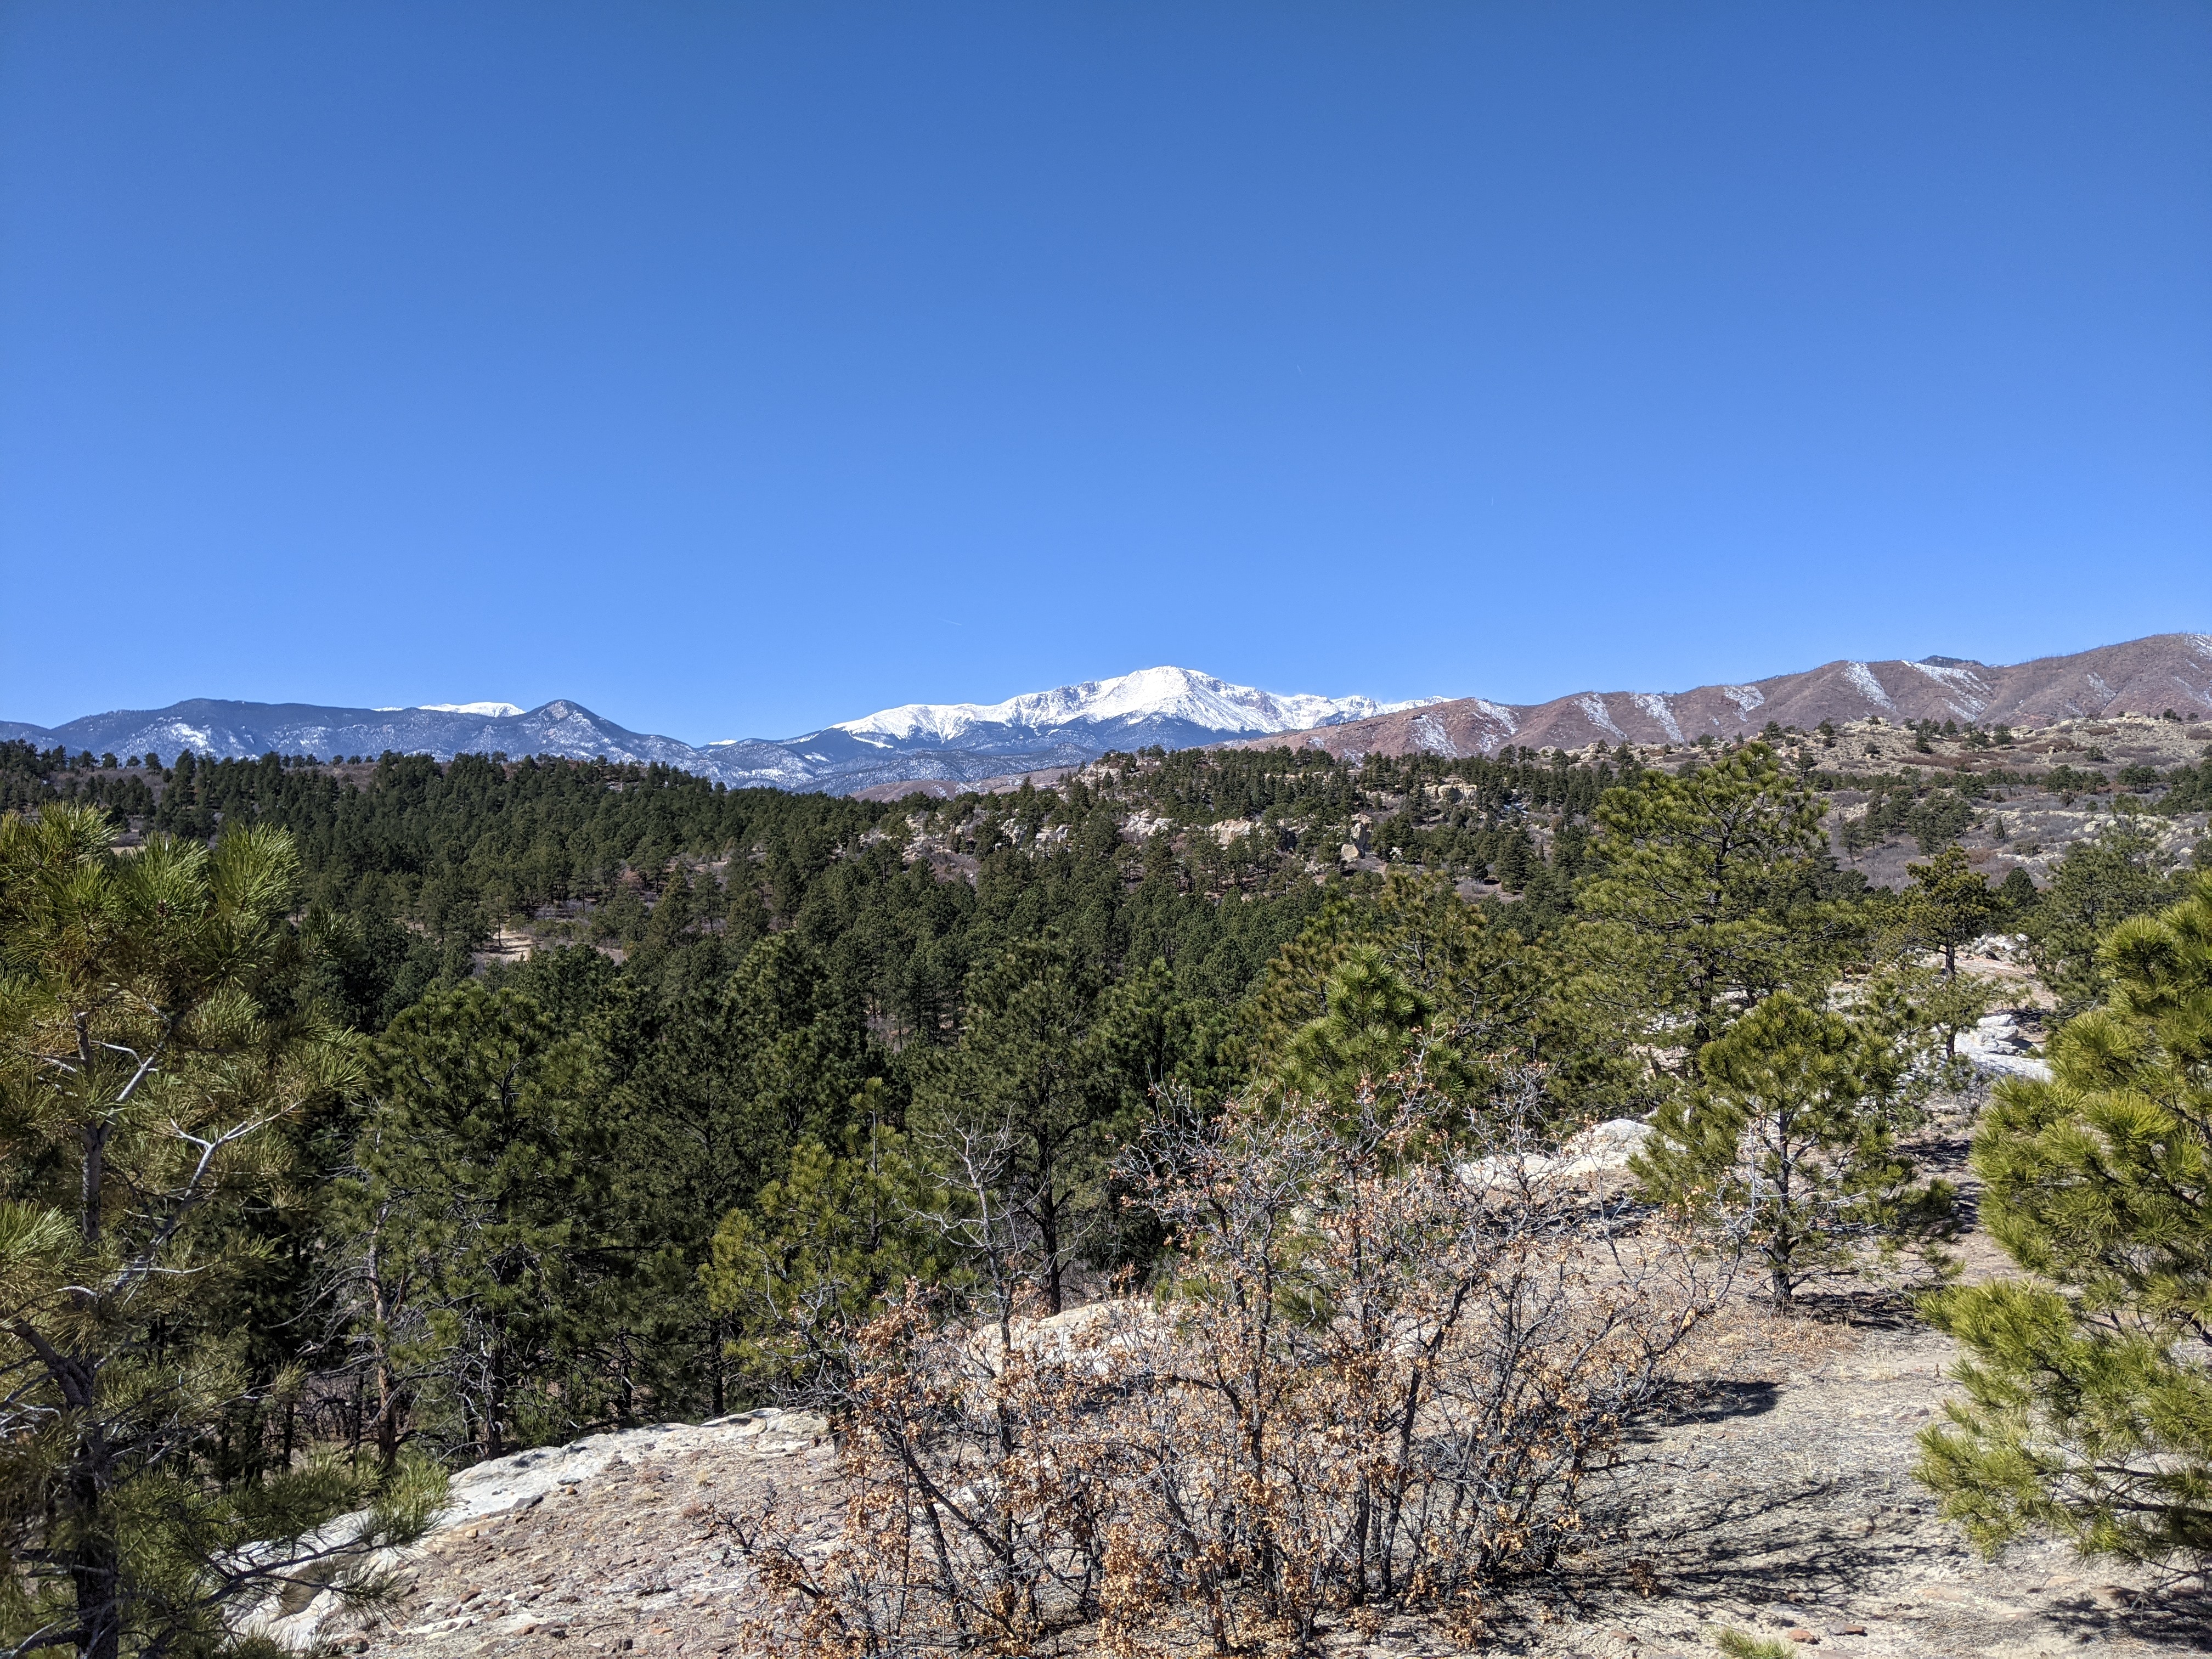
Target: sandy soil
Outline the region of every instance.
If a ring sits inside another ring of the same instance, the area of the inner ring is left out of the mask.
[[[1553,1581],[1507,1597],[1481,1650],[1548,1659],[1665,1659],[1715,1653],[1714,1634],[1728,1626],[1785,1639],[1803,1650],[1881,1659],[2134,1659],[2212,1651],[2212,1600],[2158,1593],[2146,1574],[2035,1540],[1993,1562],[1977,1557],[1911,1476],[1917,1433],[1941,1407],[1954,1345],[1917,1322],[1896,1289],[1852,1280],[1796,1318],[1746,1304],[1717,1323],[1691,1376],[1590,1491],[1590,1547]],[[766,1413],[700,1427],[672,1426],[598,1437],[464,1476],[457,1518],[417,1553],[400,1600],[332,1633],[343,1650],[374,1656],[709,1655],[740,1651],[735,1626],[758,1607],[754,1587],[714,1512],[756,1504],[770,1483],[827,1526],[834,1499],[832,1451],[819,1419]],[[1417,1621],[1404,1621],[1370,1640],[1340,1632],[1330,1650],[1380,1659],[1462,1651]],[[1972,1101],[1955,1102],[1919,1148],[1929,1168],[1962,1177]],[[1985,1235],[1970,1231],[1960,1249],[1969,1279],[2010,1270]]]

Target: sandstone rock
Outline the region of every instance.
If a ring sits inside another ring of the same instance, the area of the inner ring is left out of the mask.
[[[362,1613],[310,1565],[297,1583],[240,1617],[240,1633],[264,1636],[297,1653],[331,1644],[349,1652],[413,1652],[434,1640],[441,1654],[473,1654],[487,1643],[567,1638],[581,1614],[553,1620],[525,1610],[543,1598],[591,1608],[615,1596],[659,1599],[677,1582],[729,1592],[735,1581],[726,1547],[702,1526],[695,1494],[732,1476],[754,1485],[787,1461],[806,1464],[813,1479],[826,1474],[830,1455],[827,1420],[814,1413],[766,1407],[695,1425],[670,1424],[600,1434],[480,1463],[453,1476],[447,1505],[434,1531],[413,1549],[381,1553],[370,1567],[415,1582],[420,1593],[389,1609]],[[642,1509],[690,1546],[648,1565],[634,1557],[607,1572],[581,1568],[579,1553],[605,1555],[635,1539],[640,1523],[605,1524],[607,1508],[632,1512]],[[324,1534],[356,1535],[366,1515],[336,1521]],[[501,1569],[511,1558],[525,1570],[522,1579]],[[525,1539],[544,1545],[525,1555],[514,1547]]]
[[[1992,1078],[2015,1076],[2048,1081],[2051,1074],[2048,1064],[2031,1052],[2034,1045],[2021,1027],[2016,1014],[2002,1010],[1982,1018],[1972,1031],[1960,1035],[1956,1046],[1958,1053],[1978,1073]]]
[[[1553,1153],[1497,1154],[1458,1166],[1458,1175],[1464,1184],[1481,1188],[1513,1184],[1523,1177],[1537,1180],[1575,1179],[1625,1170],[1631,1158],[1653,1133],[1649,1125],[1629,1118],[1604,1121],[1566,1139]]]

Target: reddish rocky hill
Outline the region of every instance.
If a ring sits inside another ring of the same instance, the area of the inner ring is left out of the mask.
[[[1942,656],[1916,661],[1835,661],[1812,670],[1742,684],[1710,685],[1680,693],[1585,692],[1528,707],[1471,697],[1231,746],[1264,748],[1285,744],[1320,746],[1336,755],[1426,751],[1456,757],[1490,754],[1506,745],[1576,750],[1592,744],[1666,744],[1758,732],[1770,721],[1808,729],[1826,720],[1942,720],[2034,726],[2070,718],[2173,710],[2191,720],[2212,712],[2212,635],[2176,633],[2012,665],[1996,665]]]

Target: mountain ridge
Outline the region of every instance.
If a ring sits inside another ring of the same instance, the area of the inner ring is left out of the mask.
[[[1946,656],[1875,661],[1838,659],[1804,672],[1671,692],[1577,692],[1530,706],[1472,697],[1380,703],[1367,697],[1271,693],[1165,665],[1026,694],[992,704],[903,704],[786,739],[738,738],[701,745],[625,728],[566,698],[526,709],[496,701],[380,709],[193,698],[156,710],[117,710],[52,728],[0,720],[0,737],[96,753],[196,752],[237,758],[277,753],[544,754],[674,767],[732,785],[852,793],[911,783],[943,788],[1081,765],[1111,749],[1315,746],[1341,757],[1425,751],[1452,756],[1490,755],[1506,746],[1580,750],[1595,744],[1665,744],[1754,733],[1771,721],[1804,727],[1870,717],[2029,726],[2124,711],[2203,717],[2212,711],[2212,634],[2170,633],[2007,666]]]
[[[1595,744],[1679,744],[1754,734],[1770,723],[1809,729],[1822,721],[1951,720],[1960,724],[2036,726],[2124,712],[2158,714],[2169,709],[2192,720],[2212,713],[2212,635],[2175,632],[2008,665],[1944,656],[1874,661],[1841,659],[1809,670],[1740,684],[1717,683],[1675,693],[1582,691],[1528,706],[1471,697],[1224,746],[1311,745],[1342,757],[1422,751],[1451,757],[1491,755],[1507,746],[1577,750]]]
[[[374,756],[391,750],[448,758],[458,753],[547,754],[640,764],[665,763],[729,784],[849,793],[873,786],[927,781],[956,785],[1006,773],[1079,765],[1112,749],[1185,748],[1417,707],[1367,698],[1271,693],[1188,670],[1165,666],[1022,695],[997,704],[906,704],[785,739],[742,738],[700,746],[623,727],[566,698],[528,708],[492,701],[386,709],[194,698],[156,710],[116,710],[48,728],[0,720],[0,737],[97,753],[173,755],[183,749],[236,759],[269,752]]]

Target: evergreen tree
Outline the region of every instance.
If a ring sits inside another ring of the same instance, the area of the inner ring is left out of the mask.
[[[2168,892],[2154,862],[2157,854],[2156,841],[2130,818],[2117,818],[2092,837],[2069,845],[2037,902],[2030,938],[2033,957],[2045,983],[2058,996],[2061,1012],[2070,1015],[2091,1006],[2102,994],[2100,943],[2118,921],[2153,910]]]
[[[732,1358],[763,1387],[839,1381],[843,1334],[863,1322],[908,1280],[957,1290],[957,1261],[945,1231],[929,1223],[941,1199],[896,1131],[855,1125],[846,1131],[836,1150],[812,1138],[798,1143],[782,1175],[763,1188],[752,1206],[728,1212],[713,1237],[710,1257],[698,1274],[710,1307],[730,1330]]]
[[[361,1122],[342,1199],[366,1301],[356,1298],[388,1413],[405,1409],[418,1391],[447,1443],[485,1457],[571,1431],[584,1412],[562,1362],[572,1343],[579,1259],[593,1237],[590,1179],[601,1154],[586,1102],[593,1090],[588,1046],[562,1039],[536,1003],[523,994],[471,981],[433,995],[400,1016],[373,1048]]]
[[[1808,1006],[1791,993],[1778,991],[1701,1051],[1698,1087],[1668,1097],[1653,1121],[1654,1134],[1632,1164],[1650,1199],[1691,1217],[1759,1262],[1776,1304],[1788,1307],[1808,1280],[1848,1268],[1863,1246],[1931,1237],[1946,1228],[1953,1194],[1945,1183],[1919,1183],[1897,1139],[1919,1121],[1911,1046],[1877,1018],[1851,1018]]]
[[[1024,1230],[1025,1253],[1048,1312],[1063,1309],[1066,1273],[1101,1223],[1111,1146],[1108,1127],[1121,1102],[1121,1087],[1097,1028],[1099,977],[1055,932],[1015,945],[972,975],[967,990],[966,1029],[957,1047],[926,1054],[916,1070],[915,1126],[943,1153],[961,1144],[988,1159],[1000,1194]]]
[[[901,1115],[902,1101],[884,1086],[885,1054],[870,1042],[856,1006],[842,995],[818,953],[789,933],[757,944],[734,973],[657,994],[627,974],[608,982],[594,1020],[609,1085],[599,1109],[607,1157],[596,1178],[607,1194],[588,1324],[601,1370],[613,1380],[617,1415],[627,1417],[641,1390],[661,1413],[697,1407],[718,1415],[726,1407],[725,1322],[699,1302],[696,1283],[720,1219],[755,1200],[765,1183],[786,1172],[799,1142],[839,1145],[858,1099],[886,1122]]]
[[[2008,871],[1997,890],[2002,913],[2008,925],[2018,929],[2026,921],[2039,895],[2026,868],[2016,865]]]
[[[2190,898],[2158,916],[2125,920],[2110,932],[2098,953],[2108,1005],[2070,1021],[2051,1041],[2051,1081],[2002,1081],[1976,1132],[1972,1161],[1987,1186],[1982,1214],[1996,1242],[2033,1278],[1955,1287],[1929,1300],[1928,1316],[1961,1342],[1966,1356],[1957,1374],[1966,1395],[1923,1435],[1920,1474],[1979,1545],[1994,1551],[2033,1527],[2067,1534],[2082,1551],[2187,1565],[2201,1573],[2212,1560],[2212,877],[2200,877]]]
[[[1330,992],[1333,979],[1355,951],[1370,949],[1419,1004],[1419,1017],[1465,1065],[1478,1066],[1529,1057],[1537,1044],[1543,988],[1525,939],[1509,921],[1521,913],[1469,906],[1443,878],[1393,871],[1378,898],[1362,903],[1340,894],[1269,959],[1240,1012],[1254,1072],[1280,1074],[1302,1035],[1338,1006]]]
[[[1918,941],[1942,952],[1945,978],[1956,978],[1956,949],[1982,935],[2000,909],[2001,901],[1980,874],[1972,869],[1963,848],[1954,844],[1945,848],[1927,864],[1909,864],[1906,867],[1912,884],[1904,896],[1904,922]]]
[[[1295,1032],[1279,1071],[1283,1087],[1346,1112],[1351,1110],[1364,1087],[1387,1091],[1393,1075],[1407,1064],[1435,1011],[1434,1006],[1392,968],[1379,944],[1354,945],[1331,973],[1325,988],[1326,1012]],[[1449,1050],[1438,1050],[1437,1063],[1456,1073]]]
[[[1726,759],[1681,776],[1653,770],[1603,796],[1595,813],[1601,831],[1589,847],[1595,870],[1576,888],[1577,925],[1564,946],[1580,1018],[1610,1024],[1628,1041],[1662,1048],[1686,1043],[1688,1066],[1740,1012],[1784,987],[1816,988],[1831,977],[1848,925],[1820,896],[1822,806],[1808,787],[1782,775],[1765,745],[1753,744]]]
[[[436,1490],[394,1485],[368,1531],[316,1547],[300,1543],[310,1530],[376,1494],[331,1463],[264,1468],[253,1481],[226,1480],[209,1460],[226,1423],[250,1425],[282,1383],[252,1385],[242,1334],[213,1315],[261,1258],[242,1212],[289,1176],[285,1126],[346,1087],[356,1073],[349,1045],[263,1006],[255,994],[284,951],[297,862],[283,833],[245,829],[209,848],[155,837],[131,859],[117,860],[104,812],[50,804],[37,822],[0,817],[0,1639],[19,1653],[67,1645],[88,1659],[219,1646],[225,1608],[254,1605],[303,1550],[366,1552],[418,1530]],[[265,1539],[280,1547],[248,1559],[242,1547]]]

